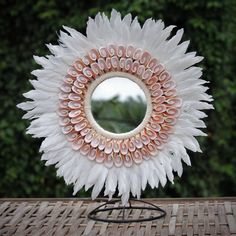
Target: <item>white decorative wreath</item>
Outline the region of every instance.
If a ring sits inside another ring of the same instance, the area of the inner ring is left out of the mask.
[[[86,191],[93,186],[92,199],[96,198],[105,184],[104,194],[112,198],[117,186],[124,205],[128,200],[131,193],[138,198],[148,183],[152,188],[165,185],[168,179],[173,182],[173,171],[177,172],[180,177],[183,170],[181,160],[190,166],[190,160],[185,148],[194,152],[201,151],[198,142],[194,136],[202,136],[206,135],[198,128],[205,128],[205,124],[201,119],[207,116],[200,110],[214,108],[208,102],[212,101],[212,97],[206,93],[207,87],[203,85],[207,82],[199,78],[203,75],[201,68],[191,66],[203,59],[194,52],[186,53],[189,41],[179,44],[183,34],[183,30],[178,30],[176,34],[170,38],[170,34],[174,26],[164,27],[164,23],[160,20],[147,19],[142,28],[136,17],[133,21],[130,13],[122,19],[119,13],[113,10],[110,19],[104,14],[97,14],[94,20],[89,18],[87,28],[87,37],[72,28],[63,27],[69,33],[61,32],[59,45],[47,45],[53,55],[33,58],[44,68],[32,72],[38,79],[30,81],[34,89],[23,95],[30,100],[17,106],[27,112],[23,118],[32,120],[27,132],[37,138],[45,137],[40,149],[43,153],[42,160],[46,160],[46,165],[56,164],[58,176],[63,176],[67,184],[74,184],[74,195],[84,186]],[[147,100],[147,108],[145,116],[140,125],[130,132],[117,134],[107,131],[98,125],[91,112],[91,96],[94,90],[102,81],[117,76],[126,77],[139,85],[145,93]]]

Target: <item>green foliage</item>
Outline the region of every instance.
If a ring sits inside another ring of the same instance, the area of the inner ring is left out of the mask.
[[[176,176],[175,185],[168,184],[165,189],[151,190],[145,191],[144,196],[193,196],[213,196],[236,195],[236,160],[235,156],[236,150],[235,146],[236,134],[236,111],[235,107],[236,101],[235,57],[236,53],[236,4],[234,0],[210,0],[204,1],[194,0],[190,1],[184,0],[133,0],[129,1],[121,0],[90,0],[84,1],[70,0],[66,1],[58,0],[38,0],[32,1],[28,0],[22,1],[0,0],[0,91],[0,177],[0,197],[63,197],[72,195],[71,187],[67,187],[62,179],[56,177],[55,167],[43,167],[38,151],[41,140],[36,140],[25,134],[25,130],[29,123],[20,119],[23,113],[16,108],[16,104],[23,101],[22,93],[27,91],[31,88],[27,79],[33,79],[29,72],[37,68],[32,58],[33,54],[40,55],[50,54],[44,45],[44,43],[57,43],[57,33],[62,29],[62,25],[67,25],[76,28],[84,34],[88,16],[94,16],[99,10],[109,13],[112,8],[121,11],[123,15],[130,11],[133,16],[137,15],[142,23],[149,17],[164,19],[166,25],[173,24],[185,29],[185,40],[191,39],[190,50],[197,50],[199,55],[203,55],[205,59],[201,65],[204,69],[204,78],[210,82],[210,92],[215,99],[215,110],[209,113],[207,120],[207,126],[208,138],[200,139],[203,154],[191,154],[192,168],[184,168],[184,173],[181,179]],[[83,190],[79,196],[85,196]]]
[[[146,103],[139,97],[135,98],[129,97],[124,101],[120,101],[119,97],[115,97],[111,99],[103,101],[104,100],[96,100],[92,101],[92,112],[94,117],[98,124],[108,131],[116,133],[122,133],[130,131],[137,127],[142,121],[145,115],[146,109]]]

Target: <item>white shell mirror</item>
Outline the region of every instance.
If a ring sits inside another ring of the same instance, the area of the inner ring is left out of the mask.
[[[32,72],[37,78],[30,81],[34,88],[23,95],[30,100],[17,105],[27,113],[23,116],[31,122],[27,132],[37,138],[44,138],[40,150],[47,165],[56,165],[58,176],[64,177],[66,184],[74,184],[74,195],[84,186],[86,191],[93,186],[91,197],[95,199],[104,187],[104,195],[112,197],[118,189],[123,205],[127,204],[131,192],[134,197],[140,198],[142,190],[149,184],[152,188],[166,185],[167,180],[173,183],[175,171],[181,177],[183,170],[182,161],[190,166],[191,162],[186,149],[196,152],[201,150],[196,137],[207,135],[200,129],[206,126],[202,120],[206,116],[202,110],[214,108],[211,104],[212,96],[206,93],[207,89],[204,79],[199,79],[202,73],[201,68],[194,65],[204,59],[193,52],[186,52],[190,41],[180,42],[183,34],[182,28],[172,35],[173,26],[165,27],[161,20],[148,19],[143,26],[129,14],[123,18],[119,12],[112,10],[110,19],[104,14],[97,14],[94,21],[91,17],[86,28],[87,35],[83,36],[74,29],[64,26],[64,30],[59,37],[59,45],[47,45],[53,55],[42,57],[34,56],[35,61],[43,67]],[[123,106],[123,114],[116,111],[118,106]],[[110,113],[110,104],[115,105]]]

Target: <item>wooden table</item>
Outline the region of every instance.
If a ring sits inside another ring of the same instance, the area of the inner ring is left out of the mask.
[[[104,199],[100,199],[96,201],[92,201],[88,199],[30,199],[0,199],[0,235],[18,235],[31,235],[35,236],[40,235],[111,235],[164,235],[195,235],[236,235],[236,198],[202,198],[180,199],[170,198],[172,199],[144,199],[159,206],[167,212],[164,218],[157,220],[148,222],[124,224],[106,223],[97,222],[87,219],[87,214],[93,209],[104,201]],[[130,218],[148,216],[149,212],[145,212],[145,210],[134,210],[132,211],[126,210],[125,214]],[[110,212],[108,217],[120,217],[121,212]]]

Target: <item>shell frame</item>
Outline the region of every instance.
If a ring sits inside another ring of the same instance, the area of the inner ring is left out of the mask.
[[[59,109],[58,113],[61,118],[62,131],[67,137],[67,139],[71,144],[72,149],[79,151],[82,155],[87,156],[90,160],[102,163],[109,168],[114,165],[117,167],[123,166],[130,167],[134,164],[140,164],[143,159],[147,159],[154,157],[167,141],[180,112],[182,101],[178,96],[175,83],[162,64],[148,52],[130,45],[126,46],[122,45],[110,45],[91,50],[82,58],[78,58],[68,70],[61,88],[61,92],[59,96]],[[145,117],[139,126],[129,132],[117,134],[107,131],[98,125],[94,119],[91,110],[91,97],[94,90],[97,86],[105,80],[117,76],[128,78],[137,84],[145,93],[147,100],[147,107]]]

